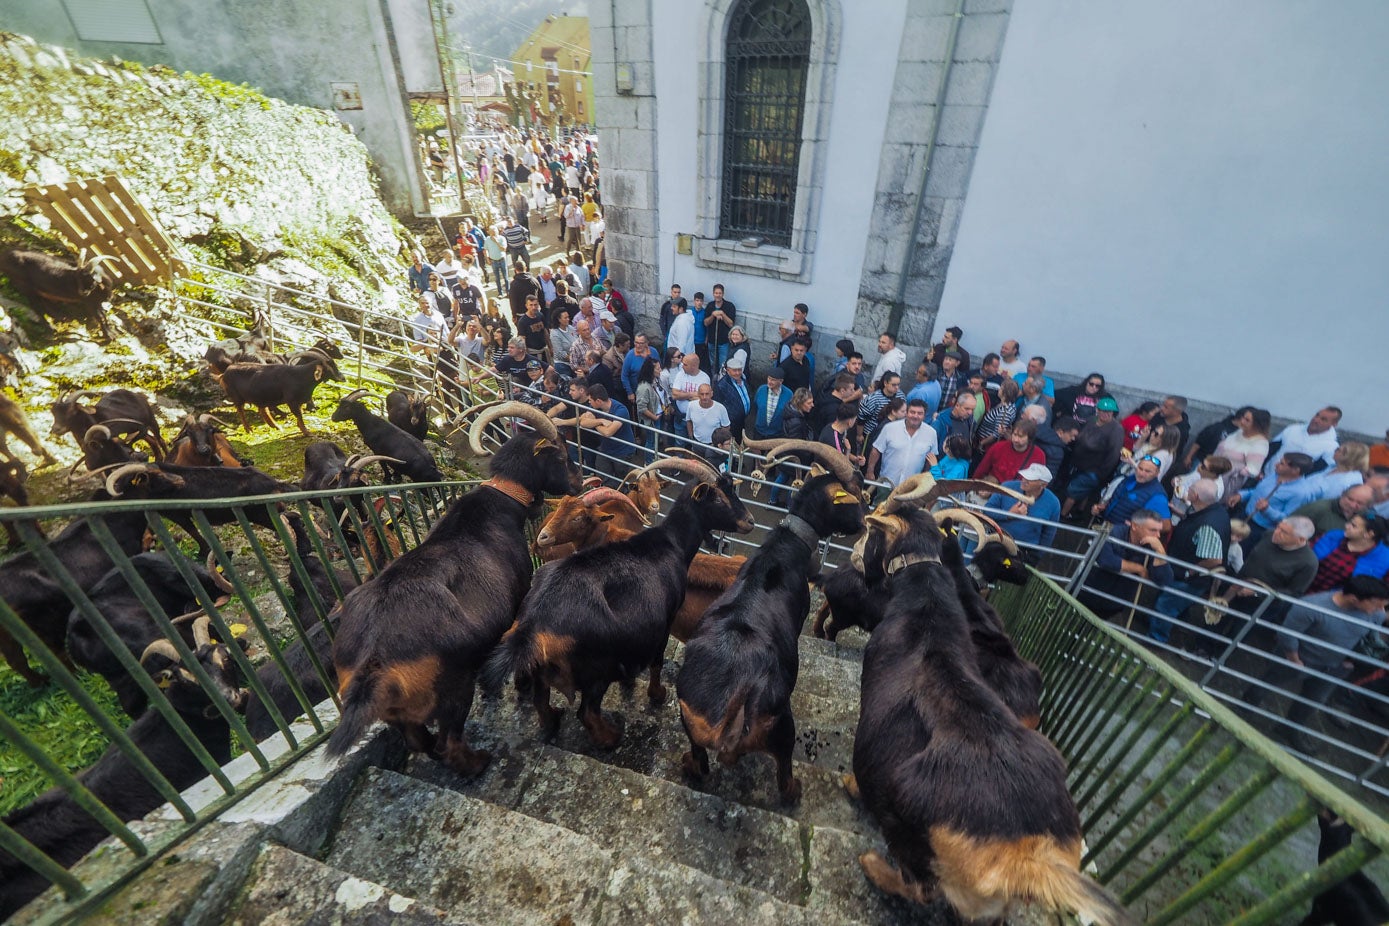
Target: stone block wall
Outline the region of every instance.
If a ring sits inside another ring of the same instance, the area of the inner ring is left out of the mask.
[[[590,32],[596,124],[601,127],[600,152],[604,188],[607,262],[616,284],[637,314],[651,314],[665,298],[659,281],[656,252],[658,198],[656,152],[656,107],[652,43],[652,0],[625,0],[619,3],[595,4],[591,11]],[[631,91],[619,90],[617,81],[619,67],[630,73]]]
[[[871,345],[877,334],[889,328],[905,272],[898,340],[914,363],[931,339],[992,84],[1008,24],[1011,0],[964,0],[953,48],[947,56],[957,3],[952,0],[909,0],[892,95],[892,115],[880,154],[874,211],[852,333],[856,341]]]

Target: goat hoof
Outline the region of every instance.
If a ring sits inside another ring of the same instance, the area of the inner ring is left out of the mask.
[[[662,705],[666,702],[668,694],[666,686],[658,684],[648,687],[648,698],[653,705]]]
[[[802,794],[802,786],[800,780],[793,777],[787,787],[781,791],[780,800],[785,805],[792,805],[796,804],[800,801]]]
[[[850,798],[857,801],[861,799],[861,795],[855,775],[851,774],[845,774],[842,778],[842,784],[846,792]]]
[[[462,755],[450,755],[446,760],[446,764],[462,777],[469,778],[474,777],[484,771],[490,763],[492,758],[490,752],[483,750],[475,750]]]

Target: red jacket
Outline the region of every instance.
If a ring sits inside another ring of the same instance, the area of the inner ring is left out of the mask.
[[[993,444],[985,454],[974,474],[974,478],[983,479],[990,476],[1002,483],[1017,480],[1019,471],[1034,463],[1045,465],[1046,460],[1045,453],[1034,443],[1025,451],[1020,453],[1014,449],[1011,440],[1004,438]]]

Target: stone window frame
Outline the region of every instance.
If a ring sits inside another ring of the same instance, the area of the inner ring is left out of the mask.
[[[809,282],[816,244],[828,151],[834,87],[840,49],[842,17],[839,0],[804,0],[812,20],[812,39],[806,83],[796,197],[790,246],[782,247],[764,244],[755,248],[744,247],[739,240],[719,238],[722,197],[726,86],[726,43],[730,12],[739,0],[705,0],[701,23],[705,44],[700,62],[704,79],[700,82],[697,199],[695,257],[697,266],[804,283]]]

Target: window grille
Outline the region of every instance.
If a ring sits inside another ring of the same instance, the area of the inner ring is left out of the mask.
[[[743,0],[730,16],[726,55],[726,84],[724,154],[720,238],[760,237],[770,244],[789,247],[794,219],[806,81],[812,37],[811,19],[804,0]]]

